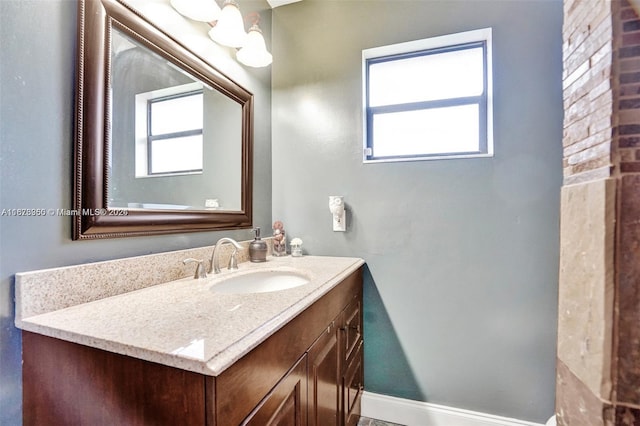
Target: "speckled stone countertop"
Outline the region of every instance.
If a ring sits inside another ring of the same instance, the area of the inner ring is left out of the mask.
[[[364,263],[363,259],[355,258],[312,256],[288,257],[269,257],[266,263],[241,263],[237,271],[223,270],[221,274],[200,280],[185,278],[118,294],[44,313],[16,318],[16,325],[21,329],[186,370],[213,376],[218,375],[326,293]],[[275,292],[240,294],[223,294],[210,290],[219,282],[232,275],[267,269],[298,271],[310,280],[310,284]]]

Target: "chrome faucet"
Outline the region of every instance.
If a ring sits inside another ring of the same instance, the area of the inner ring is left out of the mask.
[[[219,247],[223,244],[227,242],[233,244],[234,248],[229,261],[228,269],[237,269],[237,262],[236,258],[237,250],[243,248],[240,244],[231,238],[223,237],[216,242],[214,249],[212,253],[210,265],[210,272],[217,274],[221,272],[219,265]]]

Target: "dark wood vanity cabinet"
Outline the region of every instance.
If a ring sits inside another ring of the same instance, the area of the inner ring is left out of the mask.
[[[363,388],[362,289],[362,271],[358,269],[279,330],[216,377],[203,375],[23,331],[23,408],[25,425],[64,424],[191,425],[228,426],[246,425],[311,426],[352,426],[357,424],[360,413],[360,400]]]

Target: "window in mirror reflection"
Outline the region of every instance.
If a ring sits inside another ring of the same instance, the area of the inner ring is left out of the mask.
[[[110,208],[133,208],[171,210],[179,209],[240,211],[242,207],[243,127],[243,111],[240,103],[176,66],[127,35],[115,29],[112,33],[111,96],[113,112],[110,122],[111,136],[107,144],[108,155],[107,202]]]
[[[200,84],[194,83],[143,93],[136,95],[136,177],[148,177],[171,174],[201,174],[203,169],[203,90]]]

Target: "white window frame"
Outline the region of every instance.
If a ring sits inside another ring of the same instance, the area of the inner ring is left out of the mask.
[[[493,157],[494,153],[493,132],[493,94],[492,71],[492,28],[481,29],[390,45],[362,50],[362,90],[363,150],[363,163],[393,162],[487,157]],[[389,56],[392,61],[396,55],[400,60],[404,55],[446,48],[453,48],[473,43],[484,43],[485,57],[485,91],[483,95],[486,102],[486,124],[484,120],[484,113],[479,114],[483,119],[479,126],[480,140],[486,139],[486,144],[481,144],[484,149],[476,152],[458,152],[421,155],[405,155],[376,157],[370,129],[373,125],[368,121],[372,114],[369,107],[368,95],[369,91],[368,70],[370,62],[376,62]]]
[[[151,178],[167,176],[186,175],[199,175],[203,173],[203,170],[183,171],[160,173],[151,173],[149,165],[149,109],[149,103],[156,99],[202,91],[204,86],[198,82],[185,84],[138,94],[135,97],[135,178]],[[205,129],[201,129],[203,134]]]

